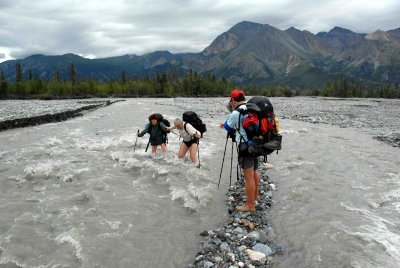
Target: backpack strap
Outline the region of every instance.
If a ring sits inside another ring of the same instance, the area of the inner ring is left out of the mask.
[[[242,139],[246,145],[247,144],[246,140],[240,132],[241,124],[241,116],[247,111],[244,109],[239,107],[241,106],[246,104],[244,103],[240,105],[238,105],[240,106],[235,110],[239,112],[238,123],[238,128],[236,129],[238,133],[240,136],[239,144],[240,143],[242,142]]]
[[[186,125],[189,123],[185,122],[184,125],[184,129],[190,136],[190,134],[187,130]],[[192,140],[196,138],[193,136],[195,135],[191,136],[191,138]]]

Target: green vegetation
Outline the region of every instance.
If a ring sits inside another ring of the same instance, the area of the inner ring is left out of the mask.
[[[363,83],[359,81],[341,76],[328,83],[321,93],[322,96],[338,97],[345,98],[353,97],[370,98],[400,98],[400,86],[397,84],[391,84],[384,86],[373,85],[369,84]]]
[[[84,79],[79,75],[72,62],[69,68],[69,80],[62,80],[59,71],[55,71],[52,80],[43,80],[33,76],[29,69],[29,79],[24,81],[22,66],[16,62],[15,75],[15,83],[7,81],[2,69],[0,69],[0,98],[40,98],[44,99],[65,98],[114,97],[149,97],[206,96],[228,96],[230,91],[235,87],[234,83],[230,83],[223,77],[217,80],[213,74],[200,75],[190,70],[184,77],[179,77],[176,68],[172,68],[171,72],[156,73],[153,77],[129,77],[123,69],[119,79],[110,78],[106,81],[99,81],[92,78]],[[385,86],[363,83],[359,81],[342,76],[338,76],[327,84],[321,92],[318,88],[295,90],[287,86],[277,86],[265,88],[251,86],[243,87],[247,95],[265,95],[270,97],[283,96],[287,97],[296,96],[322,96],[346,98],[350,97],[377,98],[400,98],[400,86],[396,84],[390,84]]]
[[[28,80],[24,82],[22,67],[18,62],[16,65],[16,81],[13,83],[6,80],[2,70],[0,68],[0,98],[40,98],[44,99],[65,98],[111,97],[166,97],[189,96],[221,96],[228,95],[230,91],[234,86],[223,77],[218,81],[213,74],[200,75],[190,70],[188,74],[179,78],[176,69],[169,73],[156,73],[151,79],[148,75],[142,78],[136,77],[128,77],[124,69],[119,79],[109,78],[108,81],[98,81],[92,78],[84,79],[80,77],[72,63],[69,68],[69,80],[62,80],[58,70],[55,71],[53,79],[49,80],[43,80],[30,75]]]

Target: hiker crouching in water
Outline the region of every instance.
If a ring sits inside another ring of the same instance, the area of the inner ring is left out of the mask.
[[[138,132],[138,137],[143,137],[146,133],[150,134],[149,143],[147,146],[146,150],[147,152],[148,145],[151,144],[151,149],[153,154],[155,154],[157,150],[157,146],[160,146],[163,153],[164,152],[165,153],[167,149],[166,147],[167,137],[168,128],[162,121],[162,116],[159,114],[153,114],[149,116],[149,123],[145,127],[139,134]]]
[[[174,120],[174,126],[168,129],[170,130],[177,129],[179,133],[183,140],[178,154],[178,158],[183,159],[186,155],[187,153],[190,149],[190,158],[193,163],[196,163],[196,156],[198,148],[199,140],[201,136],[201,133],[197,130],[189,123],[185,122],[182,119],[178,118]]]
[[[242,168],[245,179],[245,187],[247,199],[246,201],[246,205],[240,206],[236,206],[237,211],[245,212],[249,211],[254,213],[256,211],[255,202],[259,197],[258,193],[259,181],[259,174],[257,170],[258,166],[258,157],[253,156],[249,153],[247,144],[248,140],[246,133],[243,127],[243,117],[237,109],[247,109],[245,103],[245,93],[241,90],[233,90],[231,93],[231,102],[234,108],[228,119],[226,121],[223,126],[228,132],[232,132],[236,129],[236,135],[235,140],[239,147],[238,160],[240,167]]]

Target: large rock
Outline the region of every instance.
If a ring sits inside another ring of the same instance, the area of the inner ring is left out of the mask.
[[[252,248],[255,251],[260,252],[266,255],[267,256],[271,255],[272,253],[272,249],[268,246],[264,244],[258,243]]]
[[[247,249],[246,251],[250,259],[250,260],[255,261],[261,261],[266,259],[266,255],[264,253],[257,251],[252,251],[254,250]]]

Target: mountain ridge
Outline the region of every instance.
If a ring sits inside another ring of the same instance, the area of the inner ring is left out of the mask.
[[[314,34],[306,30],[298,30],[294,26],[282,31],[270,25],[244,21],[233,26],[227,31],[217,36],[208,46],[198,53],[182,53],[174,54],[167,51],[156,51],[141,55],[130,54],[105,58],[89,59],[70,53],[62,55],[56,55],[48,56],[40,54],[33,55],[20,60],[11,60],[0,63],[0,65],[7,80],[12,81],[15,77],[15,63],[20,62],[26,78],[29,70],[36,76],[43,79],[51,79],[57,70],[63,79],[68,79],[69,65],[73,63],[79,75],[86,78],[91,77],[102,80],[106,80],[110,78],[119,78],[123,69],[128,76],[152,76],[162,72],[171,72],[173,68],[181,74],[187,73],[191,70],[201,74],[211,73],[218,77],[223,77],[240,85],[253,85],[257,86],[284,85],[299,88],[322,87],[335,76],[342,75],[377,84],[400,83],[400,28],[384,31],[378,30],[370,34],[359,33],[337,26],[326,32],[321,32]]]

